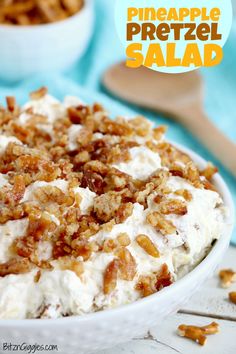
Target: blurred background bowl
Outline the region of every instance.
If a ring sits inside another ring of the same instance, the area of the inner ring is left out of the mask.
[[[50,24],[44,24],[31,26],[7,25],[0,25],[0,79],[7,81],[15,82],[23,79],[35,74],[63,71],[68,68],[83,55],[88,45],[92,35],[94,19],[94,13],[93,0],[85,0],[83,8],[76,14],[64,20]]]

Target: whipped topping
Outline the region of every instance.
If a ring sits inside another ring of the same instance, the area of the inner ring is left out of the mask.
[[[23,110],[28,111],[26,110],[33,109],[34,114],[42,115],[47,117],[49,123],[53,123],[56,120],[63,117],[65,114],[66,110],[63,104],[62,106],[59,101],[53,97],[49,95],[47,95],[39,99],[30,101],[24,105]],[[25,113],[23,116],[23,119],[21,115],[20,121],[24,124],[27,120]],[[30,117],[30,115],[27,116]]]
[[[82,128],[82,125],[77,124],[79,125],[72,124],[68,131],[69,144],[68,145],[70,151],[75,150],[78,146],[77,138],[78,134]]]
[[[122,162],[112,165],[121,171],[130,175],[135,179],[145,180],[154,172],[161,167],[161,160],[159,154],[155,153],[145,146],[135,147],[130,149],[131,160],[126,163]]]

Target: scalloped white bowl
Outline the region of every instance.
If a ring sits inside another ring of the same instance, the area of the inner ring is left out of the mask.
[[[87,47],[92,35],[94,16],[93,0],[85,0],[84,7],[76,14],[62,21],[49,24],[45,24],[28,26],[13,26],[0,24],[0,43],[1,47],[0,56],[0,78],[6,81],[15,82],[26,78],[33,75],[39,75],[44,73],[48,73],[64,71],[83,55]]]
[[[88,353],[100,350],[114,346],[119,343],[126,342],[136,336],[144,334],[152,327],[160,325],[165,317],[169,316],[177,312],[181,307],[215,271],[229,245],[234,223],[234,205],[228,188],[221,176],[218,173],[214,178],[214,183],[224,200],[225,204],[229,210],[224,233],[220,239],[216,242],[210,252],[202,262],[192,271],[172,285],[155,294],[131,304],[114,309],[103,311],[77,317],[71,317],[53,320],[54,319],[20,320],[0,320],[0,324],[1,342],[5,342],[19,344],[24,342],[30,344],[56,344],[59,350],[54,353],[65,353],[69,354]],[[190,155],[193,159],[200,167],[204,167],[206,163],[201,157],[190,150],[185,148],[180,145],[174,144],[179,148]]]

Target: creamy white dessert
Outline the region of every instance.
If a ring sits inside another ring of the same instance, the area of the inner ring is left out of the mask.
[[[164,131],[163,127],[153,128],[151,123],[143,117],[110,119],[108,114],[98,105],[89,107],[75,97],[68,97],[62,103],[50,96],[43,89],[32,94],[32,100],[19,109],[12,98],[8,99],[8,108],[0,111],[0,319],[51,318],[83,314],[127,304],[159,291],[193,269],[208,253],[212,245],[223,233],[227,211],[220,196],[209,181],[216,170],[210,166],[201,173],[190,158],[176,149],[164,140]]]

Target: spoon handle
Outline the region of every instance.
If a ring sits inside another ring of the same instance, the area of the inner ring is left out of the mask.
[[[204,112],[200,106],[192,106],[184,108],[181,112],[181,119],[182,123],[202,144],[206,146],[219,161],[236,177],[236,144],[224,135],[210,120]]]

